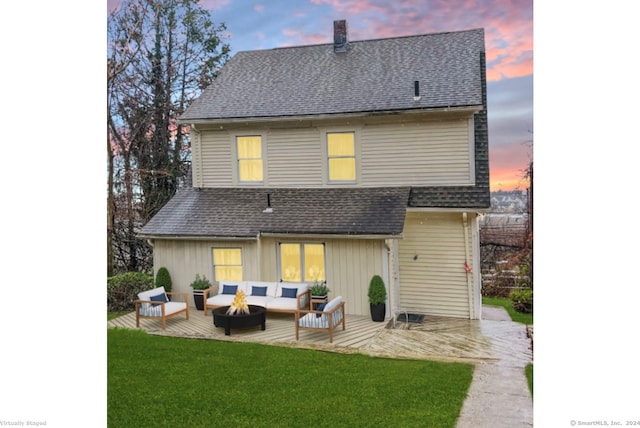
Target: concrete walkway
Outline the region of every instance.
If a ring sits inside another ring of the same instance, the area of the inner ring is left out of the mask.
[[[533,426],[533,401],[529,391],[524,371],[525,366],[532,361],[531,340],[527,337],[526,328],[521,324],[512,322],[507,312],[502,308],[484,306],[481,325],[482,334],[490,339],[494,359],[476,363],[473,380],[458,420],[457,428],[512,428]]]

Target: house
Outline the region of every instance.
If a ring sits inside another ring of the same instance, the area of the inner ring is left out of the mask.
[[[185,111],[180,120],[191,125],[192,145],[192,184],[181,190],[140,231],[153,247],[155,268],[168,267],[176,291],[187,291],[197,272],[217,282],[222,279],[305,281],[326,280],[333,296],[343,295],[349,314],[369,315],[368,284],[373,275],[381,275],[388,289],[387,316],[393,316],[395,310],[472,319],[481,318],[478,215],[490,207],[484,31],[480,29],[371,40],[349,41],[346,21],[334,21],[334,43],[240,52],[228,61],[213,84]]]

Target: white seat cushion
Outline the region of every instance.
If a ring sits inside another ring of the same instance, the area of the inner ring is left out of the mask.
[[[220,294],[210,297],[206,300],[207,305],[216,306],[226,306],[231,305],[235,297],[235,295],[227,294]]]
[[[266,306],[267,310],[272,309],[272,310],[295,311],[298,309],[297,306],[298,298],[294,298],[278,297],[280,298],[275,298],[268,301]]]

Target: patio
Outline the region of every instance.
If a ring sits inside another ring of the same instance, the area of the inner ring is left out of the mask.
[[[512,340],[504,340],[505,336],[527,341],[525,327],[511,322],[505,323],[491,320],[491,308],[485,307],[488,318],[481,321],[431,316],[425,316],[421,323],[395,322],[389,318],[382,322],[372,322],[369,316],[346,315],[346,331],[339,329],[334,333],[333,345],[329,343],[328,333],[323,332],[301,331],[299,341],[295,341],[294,315],[288,314],[267,313],[266,330],[262,331],[260,327],[232,330],[230,336],[225,336],[224,329],[214,327],[211,312],[205,317],[202,312],[190,307],[190,320],[180,316],[168,320],[166,330],[162,331],[160,319],[141,319],[140,328],[151,334],[188,338],[260,343],[271,345],[315,349],[344,353],[360,353],[377,357],[423,359],[446,361],[458,361],[471,363],[496,361],[506,356],[522,361],[531,361],[531,350],[514,352]],[[107,322],[109,327],[135,328],[135,313],[132,312]]]

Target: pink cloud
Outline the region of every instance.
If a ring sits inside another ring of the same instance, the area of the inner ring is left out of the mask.
[[[259,13],[264,11],[265,8],[264,5],[261,4],[257,4],[253,6],[254,11],[259,12]]]
[[[532,0],[466,0],[462,3],[448,0],[439,0],[427,2],[420,0],[398,0],[391,2],[384,0],[310,0],[314,5],[326,5],[349,21],[350,40],[394,37],[435,32],[480,28],[485,28],[485,43],[487,48],[488,80],[498,80],[505,78],[521,77],[533,73],[533,9]],[[304,34],[301,39],[305,40]]]

